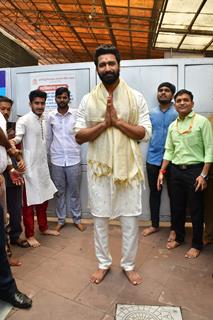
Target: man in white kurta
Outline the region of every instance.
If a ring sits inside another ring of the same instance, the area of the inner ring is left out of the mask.
[[[27,114],[18,119],[16,126],[16,135],[13,141],[17,144],[22,143],[24,162],[25,160],[26,170],[23,176],[24,177],[25,187],[23,198],[23,218],[26,237],[30,246],[35,247],[39,246],[40,244],[34,237],[34,206],[36,210],[37,218],[40,231],[44,234],[58,235],[59,233],[56,231],[48,229],[46,211],[48,204],[47,200],[53,198],[54,194],[57,190],[54,185],[50,177],[47,159],[45,139],[45,121],[43,115],[46,98],[46,93],[39,90],[34,90],[29,94],[31,111]]]
[[[108,220],[119,217],[122,225],[122,251],[121,266],[129,280],[134,285],[140,284],[142,280],[138,273],[134,271],[135,261],[138,245],[138,224],[137,217],[142,213],[141,196],[141,183],[143,179],[142,160],[139,142],[143,139],[148,140],[151,134],[151,125],[149,117],[148,108],[146,102],[140,93],[130,88],[123,80],[119,79],[119,68],[120,58],[118,50],[111,46],[105,45],[98,48],[95,55],[95,62],[98,74],[102,82],[93,89],[90,94],[86,95],[82,100],[79,107],[75,128],[76,132],[76,140],[79,144],[89,141],[87,158],[88,168],[88,187],[90,207],[94,220],[94,234],[96,255],[99,262],[99,268],[91,277],[91,281],[97,284],[101,282],[109,270],[112,263],[112,259],[108,247]]]

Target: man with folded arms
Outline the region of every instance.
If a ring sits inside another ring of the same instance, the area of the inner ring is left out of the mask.
[[[167,249],[174,249],[183,243],[185,234],[185,226],[186,208],[188,208],[191,216],[192,224],[192,245],[185,255],[186,258],[195,258],[199,255],[203,245],[203,191],[207,185],[207,178],[210,167],[213,160],[213,137],[211,125],[208,119],[194,112],[193,109],[194,104],[193,99],[193,95],[189,90],[182,89],[175,94],[175,106],[178,113],[178,118],[169,126],[165,148],[164,159],[159,173],[158,182],[158,190],[162,185],[168,164],[171,162],[172,201],[174,217],[174,222],[176,237],[174,241],[168,242]]]

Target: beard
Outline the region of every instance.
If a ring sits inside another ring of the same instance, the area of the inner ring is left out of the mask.
[[[99,73],[98,74],[100,79],[104,85],[110,85],[115,83],[119,77],[120,73],[119,70],[116,72],[108,72],[103,74]]]
[[[56,105],[60,108],[65,108],[69,107],[68,103],[60,103]]]
[[[166,98],[158,98],[158,102],[163,105],[165,104],[165,105],[169,103],[171,103],[172,99],[169,99],[165,97]]]

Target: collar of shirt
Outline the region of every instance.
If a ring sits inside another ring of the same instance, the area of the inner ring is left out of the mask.
[[[160,112],[165,113],[169,112],[172,108],[173,111],[174,107],[174,103],[172,102],[171,102],[168,108],[168,110],[167,108],[164,112],[160,107],[160,105],[158,105],[158,108]]]
[[[59,116],[64,117],[70,114],[72,115],[72,112],[70,107],[67,112],[65,114],[61,114],[58,110],[57,108],[54,113],[55,113],[55,115]]]
[[[36,115],[33,111],[30,111],[30,114],[38,120],[44,120],[44,114],[43,114],[40,116]]]
[[[183,121],[188,118],[192,118],[195,114],[195,112],[193,110],[183,119],[180,118],[178,114],[177,120],[179,121]]]

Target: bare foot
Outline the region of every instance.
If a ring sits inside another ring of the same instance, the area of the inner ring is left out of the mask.
[[[90,282],[91,282],[95,284],[99,284],[102,280],[103,282],[103,280],[107,274],[109,272],[110,268],[106,269],[100,269],[100,268],[94,272],[91,276],[90,278]]]
[[[14,258],[10,257],[9,259],[8,257],[9,265],[12,266],[21,266],[22,264],[19,259]]]
[[[48,235],[57,236],[61,234],[56,230],[47,229],[44,231],[40,233],[44,235]]]
[[[137,272],[133,270],[129,271],[123,270],[125,275],[126,275],[127,279],[129,280],[131,284],[136,285],[138,285],[142,283],[142,278]]]
[[[30,237],[28,238],[27,239],[28,244],[29,242],[30,247],[31,247],[35,248],[40,246],[40,243],[34,238],[36,237]]]
[[[170,249],[174,249],[179,246],[180,246],[180,243],[179,243],[175,241],[170,241],[172,242],[168,242],[166,246],[166,248],[170,250]]]
[[[55,229],[58,233],[65,225],[66,224],[60,224],[58,223]]]
[[[145,228],[142,234],[143,236],[147,236],[153,233],[155,233],[159,231],[160,229],[159,228],[150,226],[150,227]]]
[[[77,224],[78,223],[74,223],[74,226],[82,232],[86,229],[86,226],[81,223]]]
[[[176,234],[174,230],[171,230],[167,241],[169,242],[174,241],[175,241],[176,238]]]
[[[193,258],[197,258],[199,256],[200,252],[201,251],[195,248],[192,248],[188,251],[187,252],[185,255],[185,258],[189,258],[189,259]]]

